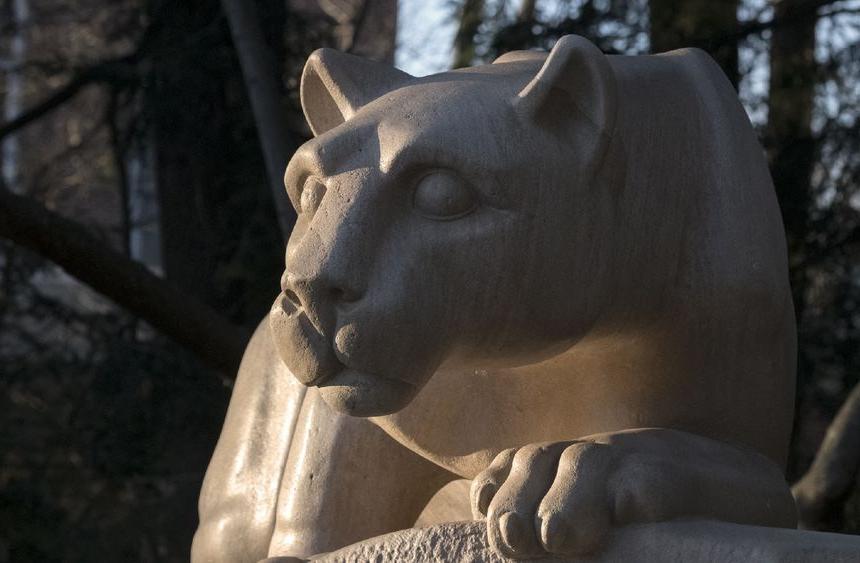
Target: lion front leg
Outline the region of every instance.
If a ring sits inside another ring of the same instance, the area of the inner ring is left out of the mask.
[[[199,525],[194,537],[191,553],[191,563],[253,563],[266,556],[272,535],[280,481],[306,390],[277,358],[267,322],[262,322],[248,344],[239,370],[222,431],[205,476],[199,500]]]
[[[534,444],[501,452],[489,467],[472,481],[471,500],[476,519],[486,517],[489,543],[501,554],[517,559],[543,556],[547,554],[572,555],[592,553],[601,549],[613,526],[694,517],[778,527],[795,527],[796,513],[793,498],[780,470],[771,460],[757,453],[688,433],[665,429],[638,429],[592,436],[577,441]]]
[[[323,404],[316,389],[306,390],[281,362],[275,351],[267,323],[263,322],[253,336],[242,361],[224,427],[208,469],[200,498],[200,522],[192,547],[192,563],[254,563],[270,555],[304,556],[332,550],[365,538],[411,526],[433,492],[454,476],[402,447],[367,420],[336,414]]]
[[[269,550],[269,557],[285,556],[304,557],[331,551],[359,541],[397,530],[411,527],[432,495],[454,475],[415,454],[396,442],[367,419],[355,418],[334,412],[323,401],[314,387],[307,392],[291,446],[280,488],[275,527]]]

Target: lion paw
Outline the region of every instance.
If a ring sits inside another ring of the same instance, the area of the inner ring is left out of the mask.
[[[607,445],[589,442],[562,442],[529,445],[518,449],[509,449],[500,453],[489,467],[474,479],[470,493],[471,506],[476,519],[486,517],[489,542],[493,548],[504,556],[518,559],[544,556],[548,554],[573,555],[593,553],[601,549],[609,533],[614,517],[616,498],[623,494],[621,490],[611,491],[610,477],[615,464],[613,448]]]
[[[539,557],[549,554],[573,556],[594,553],[602,548],[614,526],[665,521],[686,516],[766,526],[794,527],[797,521],[795,504],[781,471],[771,460],[753,451],[681,431],[654,428],[631,430],[592,436],[583,440],[532,444],[502,451],[472,482],[469,499],[475,519],[485,518],[489,543],[499,554],[516,559]]]

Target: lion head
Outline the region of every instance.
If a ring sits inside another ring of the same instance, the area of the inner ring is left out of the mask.
[[[610,224],[613,211],[608,190],[599,189],[597,175],[614,124],[616,105],[615,80],[604,55],[583,38],[563,37],[550,54],[520,53],[503,57],[493,64],[416,79],[393,68],[327,49],[313,52],[304,70],[301,87],[302,106],[315,137],[300,148],[288,165],[284,183],[299,217],[288,244],[281,293],[270,313],[270,325],[282,360],[303,384],[318,386],[325,401],[338,411],[357,416],[384,415],[403,409],[441,365],[516,365],[539,361],[571,346],[589,330],[609,298],[606,280],[612,240],[599,225]]]

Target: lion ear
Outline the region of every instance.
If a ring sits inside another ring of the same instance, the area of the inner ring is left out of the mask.
[[[360,108],[373,100],[405,83],[411,76],[390,66],[323,47],[315,51],[311,54],[304,68],[301,80],[300,93],[302,109],[314,135],[319,135],[351,118]]]
[[[596,128],[601,137],[606,138],[612,133],[617,107],[616,84],[614,74],[605,55],[592,43],[579,36],[569,35],[561,38],[555,45],[538,73],[518,94],[513,102],[519,114],[546,127],[554,127],[560,124],[568,124],[572,113],[585,117]],[[597,152],[602,153],[601,146]]]

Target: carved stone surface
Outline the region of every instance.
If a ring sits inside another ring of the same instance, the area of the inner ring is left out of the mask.
[[[712,562],[731,563],[843,563],[856,562],[860,551],[860,538],[848,535],[735,525],[719,522],[700,521],[637,525],[617,529],[604,553],[595,556],[542,558],[535,561],[582,563],[628,563],[633,562],[664,563]],[[361,563],[365,562],[390,563],[406,561],[449,561],[479,563],[500,563],[511,560],[498,556],[487,543],[485,525],[480,522],[444,524],[422,529],[406,530],[371,539],[309,560],[330,563]]]
[[[423,560],[424,549],[457,561],[460,548],[516,558],[592,553],[637,553],[654,543],[620,540],[625,525],[691,518],[793,528],[795,507],[782,474],[793,411],[795,332],[780,214],[761,148],[731,86],[711,58],[696,49],[642,57],[606,56],[581,37],[566,36],[549,53],[511,52],[492,64],[417,79],[390,67],[326,49],[311,54],[301,82],[302,106],[315,137],[299,149],[286,170],[285,184],[300,217],[288,244],[281,295],[249,344],[200,500],[201,523],[193,547],[193,561],[253,561],[274,556],[307,557],[410,526],[463,519],[464,505],[483,525],[435,528],[387,536],[402,560]],[[432,495],[459,476],[472,481],[469,500],[458,504],[445,495]],[[702,526],[652,529],[681,550]],[[700,538],[704,547],[724,533],[756,553],[752,537],[718,526]],[[349,549],[372,556],[373,543]]]

